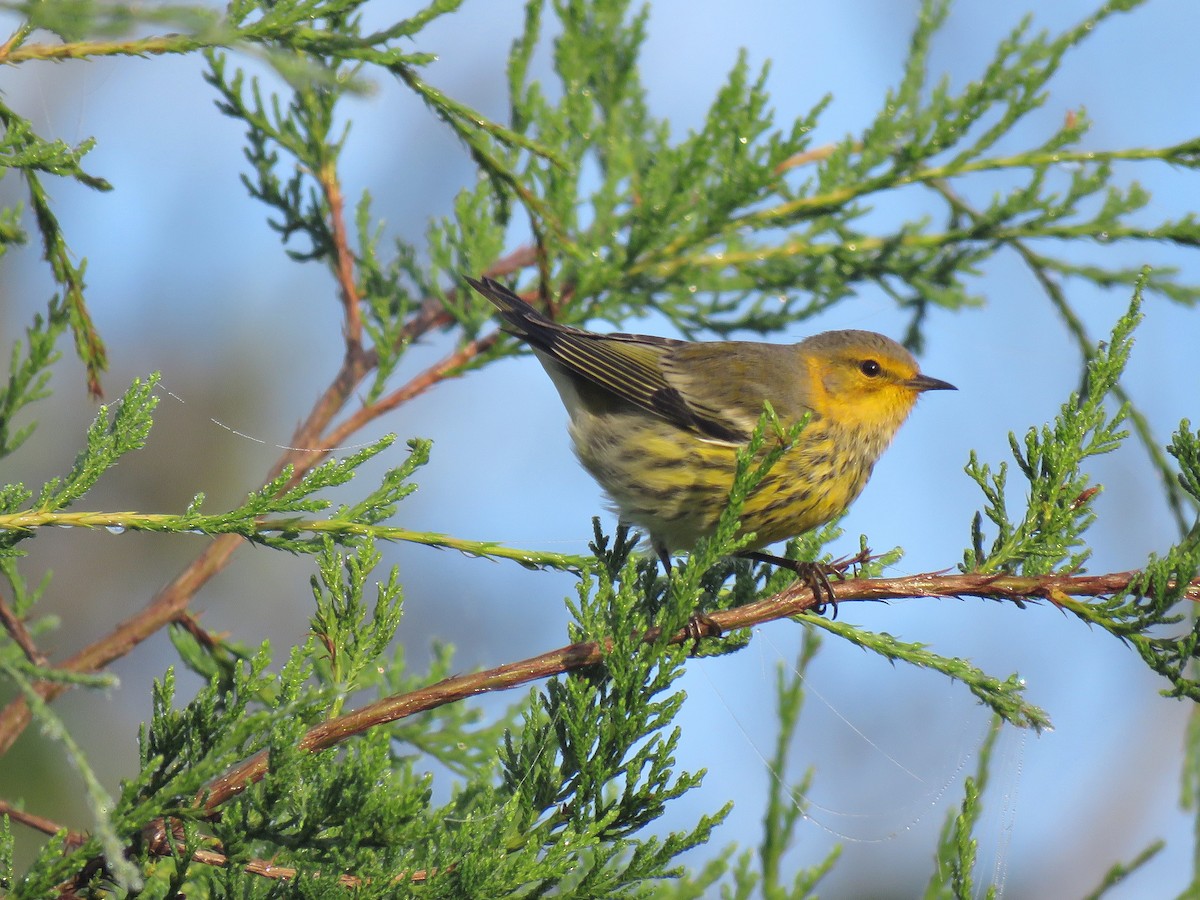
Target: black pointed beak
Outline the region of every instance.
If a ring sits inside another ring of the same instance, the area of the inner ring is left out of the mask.
[[[907,386],[919,392],[935,390],[957,390],[957,387],[945,381],[921,374],[919,374],[906,382]]]

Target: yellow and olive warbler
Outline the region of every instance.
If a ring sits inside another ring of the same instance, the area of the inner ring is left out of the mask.
[[[880,334],[858,330],[825,331],[792,345],[729,341],[691,342],[643,335],[594,333],[553,322],[500,283],[486,278],[467,282],[495,305],[510,331],[530,345],[557,388],[570,417],[570,432],[579,460],[611,497],[622,520],[646,529],[657,552],[669,568],[669,551],[690,549],[700,537],[711,534],[727,502],[734,475],[736,451],[748,442],[768,400],[785,427],[811,414],[798,439],[747,498],[742,511],[742,530],[755,533],[753,549],[801,534],[839,516],[862,491],[874,465],[925,390],[955,390],[952,384],[921,374],[917,362],[903,346]]]

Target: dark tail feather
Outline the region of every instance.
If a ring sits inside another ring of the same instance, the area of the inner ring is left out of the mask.
[[[538,345],[545,342],[545,338],[539,339],[539,334],[549,330],[558,330],[559,326],[502,284],[485,276],[480,279],[464,276],[465,281],[474,289],[492,303],[511,332]]]

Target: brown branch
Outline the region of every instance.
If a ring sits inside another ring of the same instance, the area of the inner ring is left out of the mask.
[[[335,275],[340,288],[344,313],[344,335],[347,358],[355,357],[362,349],[362,326],[359,294],[355,280],[354,257],[350,249],[344,213],[343,197],[335,166],[328,161],[316,174],[316,179],[321,186],[330,210],[329,214],[333,245]]]
[[[233,35],[225,38],[207,39],[196,36],[177,34],[168,34],[124,41],[74,41],[55,44],[38,43],[15,46],[3,45],[4,53],[0,54],[0,64],[13,65],[29,61],[59,61],[75,59],[88,59],[100,56],[138,56],[187,53],[199,49],[223,47],[231,43]]]
[[[29,662],[38,667],[44,667],[47,663],[47,658],[37,647],[23,620],[17,616],[4,598],[0,595],[0,622],[13,640],[21,649]]]
[[[217,649],[221,644],[224,637],[228,636],[228,633],[214,633],[203,627],[196,616],[185,610],[174,622],[186,631],[202,646],[209,651]]]
[[[7,816],[10,820],[50,836],[64,832],[64,841],[68,847],[77,847],[86,842],[87,838],[85,834],[68,830],[63,826],[49,819],[22,810],[15,807],[7,801],[0,800],[0,816]]]
[[[603,644],[593,641],[574,644],[488,670],[451,677],[412,692],[388,697],[310,728],[299,747],[311,751],[325,750],[369,729],[483,693],[501,691],[585,667],[601,664],[613,645],[607,638]],[[1139,570],[1095,576],[1054,575],[1037,577],[969,574],[926,574],[895,578],[849,579],[830,583],[834,602],[932,597],[973,597],[1018,602],[1045,599],[1059,605],[1064,598],[1108,596],[1127,589]],[[768,598],[733,609],[711,613],[673,634],[668,642],[679,644],[800,614],[818,605],[811,588],[800,580],[788,588]],[[216,780],[196,799],[210,813],[267,774],[267,752],[255,755]],[[1191,582],[1185,596],[1192,601],[1200,601],[1200,578]],[[648,643],[660,639],[661,631],[652,627],[641,638]]]
[[[311,728],[299,743],[307,751],[325,750],[369,729],[479,694],[505,690],[581,668],[603,664],[613,647],[611,639],[571,644],[540,655],[480,672],[450,677],[422,689],[384,699]],[[1127,589],[1142,572],[1136,570],[1095,576],[1054,575],[1034,577],[1028,576],[930,573],[896,578],[850,579],[829,583],[833,602],[967,596],[1022,603],[1044,599],[1058,605],[1072,598],[1109,596]],[[799,580],[785,590],[752,604],[699,617],[669,637],[668,643],[685,643],[803,613],[819,605],[810,585]],[[217,816],[221,806],[267,774],[266,751],[255,755],[216,780],[195,800],[210,816]],[[161,856],[173,853],[167,820],[157,819],[144,832],[147,848]],[[0,813],[45,833],[54,835],[62,829],[56,823],[14,808],[0,800]],[[287,881],[298,876],[297,870],[253,859],[243,865],[247,873]],[[191,855],[196,863],[227,867],[229,858],[217,851],[201,849]],[[419,870],[397,878],[416,884],[436,875],[436,870]],[[1189,582],[1183,597],[1200,602],[1199,577]],[[338,883],[351,888],[363,885],[361,878],[339,874]],[[661,639],[661,629],[651,627],[641,637],[643,643]],[[60,896],[75,896],[76,880],[61,885]],[[87,836],[68,832],[66,840],[78,846]],[[89,862],[89,873],[104,862],[99,859]],[[823,587],[821,600],[828,600]]]
[[[289,463],[294,470],[285,490],[298,482],[359,428],[455,374],[470,359],[489,348],[497,338],[495,334],[473,341],[422,372],[393,393],[363,408],[327,434],[327,430],[368,374],[378,365],[378,352],[373,349],[348,347],[342,366],[293,435],[291,448],[272,465],[266,480],[276,477]],[[133,648],[169,624],[186,615],[188,603],[207,581],[225,568],[243,538],[236,535],[220,535],[170,583],[163,588],[141,610],[117,625],[112,631],[69,658],[59,667],[67,671],[94,672],[129,653]],[[453,316],[433,298],[425,301],[403,328],[398,342],[414,341],[430,331],[452,324]],[[0,756],[6,753],[30,721],[30,712],[24,697],[14,698],[0,712]],[[498,277],[517,271],[536,260],[532,247],[518,249],[489,267],[488,275]],[[35,686],[40,696],[49,703],[70,687],[59,682]]]
[[[66,660],[60,668],[70,671],[94,672],[129,653],[133,648],[184,614],[191,599],[207,581],[224,568],[243,539],[237,535],[227,534],[218,537],[171,582],[159,591],[144,608],[118,624],[109,634],[95,641]],[[297,448],[304,448],[319,441],[319,436],[345,404],[366,373],[364,352],[346,359],[333,382],[317,402],[294,439]],[[30,712],[24,697],[17,697],[0,710],[0,755],[4,754],[29,723]],[[294,449],[286,452],[272,468],[268,481],[291,462],[295,469],[289,487],[328,454],[330,449]],[[47,703],[64,693],[70,685],[59,682],[38,684],[35,689]]]
[[[24,23],[13,31],[9,37],[0,47],[0,64],[8,60],[14,49],[22,43],[28,36],[32,30],[28,23]]]
[[[243,864],[243,870],[247,873],[281,881],[291,881],[300,874],[296,868],[276,865],[265,860],[255,859]],[[215,851],[199,850],[192,854],[192,860],[198,863],[223,868],[228,866],[230,860],[224,855]],[[403,873],[394,877],[392,883],[422,884],[438,874],[439,870],[435,868],[430,870],[420,869],[409,874]],[[336,879],[339,885],[350,888],[357,888],[371,883],[369,879],[347,874],[339,874]],[[323,876],[321,872],[308,873],[309,879],[318,880]]]
[[[456,374],[453,370],[495,343],[496,335],[472,342],[474,353],[460,349],[415,377],[391,394],[360,410],[354,417],[326,435],[324,430],[357,386],[378,364],[378,352],[374,349],[362,349],[356,358],[346,360],[338,377],[317,402],[302,426],[294,433],[291,442],[296,448],[297,457],[286,456],[271,470],[269,478],[277,475],[289,461],[298,470],[288,486],[298,483],[304,473],[324,459],[359,428],[386,412],[417,396],[435,384],[439,377],[450,377]],[[426,299],[401,330],[396,346],[418,340],[430,332],[451,325],[455,319],[439,300],[433,297]],[[502,277],[531,265],[536,259],[533,247],[522,247],[496,261],[486,271],[488,277]]]
[[[157,818],[141,831],[145,850],[157,857],[179,857],[180,829],[176,828],[174,822]],[[60,898],[74,898],[96,872],[104,869],[104,857],[95,857],[88,860],[72,878],[55,886]],[[247,875],[257,875],[279,881],[292,881],[301,872],[286,865],[276,865],[265,859],[250,859],[241,866]],[[209,839],[219,850],[197,850],[192,852],[192,862],[224,869],[229,865],[229,857],[222,853],[221,841]],[[449,865],[442,869],[418,869],[395,876],[391,883],[423,884],[441,872],[449,872],[455,866]],[[18,810],[16,815],[9,812],[14,821],[20,821],[18,815],[38,821],[36,828],[48,834],[57,834],[59,828],[37,816],[22,815]],[[372,882],[366,878],[343,874],[337,876],[337,883],[346,888],[358,888]],[[75,846],[83,845],[86,836],[70,833],[67,839]],[[306,875],[316,882],[322,876],[322,872],[312,872]],[[0,801],[0,815],[9,810],[8,805]]]
[[[291,881],[300,874],[296,868],[276,865],[265,860],[253,859],[243,865],[243,870],[247,873],[281,881]],[[192,861],[225,869],[229,864],[228,857],[218,852],[206,850],[198,850],[192,854]],[[419,869],[410,873],[402,873],[392,878],[392,883],[422,884],[438,874],[439,870],[435,868],[429,870]],[[341,874],[336,877],[337,884],[350,888],[357,888],[371,883],[369,879],[347,874]],[[322,877],[322,873],[314,872],[306,876],[316,881]],[[452,867],[446,867],[446,871]]]
[[[147,606],[122,622],[111,632],[72,656],[59,667],[68,671],[94,672],[126,654],[133,648],[179,616],[185,609],[189,600],[199,588],[224,567],[242,539],[235,535],[222,535],[214,540],[203,553],[169,584],[153,597]],[[30,712],[24,697],[18,697],[8,703],[0,713],[0,754],[6,752],[30,721]],[[36,690],[44,700],[51,701],[66,691],[69,685],[58,682],[37,684]]]
[[[418,396],[442,381],[458,375],[465,364],[491,347],[499,339],[499,332],[494,332],[484,337],[467,343],[412,378],[405,385],[371,404],[361,408],[329,433],[329,440],[335,444],[342,443],[370,422]]]
[[[181,835],[173,827],[169,832],[167,821],[158,818],[143,830],[144,843],[147,851],[159,857],[176,856]],[[252,859],[242,864],[243,872],[281,881],[292,881],[301,873],[295,868],[276,865],[264,859]],[[222,868],[228,867],[230,862],[219,841],[212,840],[218,850],[198,849],[192,853],[191,858],[196,863]],[[393,882],[422,883],[438,873],[437,869],[427,870],[422,869],[407,873],[402,873],[394,878]],[[359,887],[370,881],[353,875],[341,874],[336,877],[338,884],[347,887]],[[313,871],[306,876],[315,880],[323,878],[323,873]]]
[[[836,150],[838,145],[830,143],[789,157],[775,166],[774,173],[778,175],[782,174],[790,169],[805,165],[811,162],[823,160],[829,157]]]
[[[501,278],[507,275],[515,273],[536,263],[538,259],[537,248],[531,244],[517,249],[493,263],[483,274],[492,278]]]

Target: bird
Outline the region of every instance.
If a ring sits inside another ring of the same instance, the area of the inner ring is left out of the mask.
[[[494,305],[507,331],[528,344],[554,384],[569,415],[569,432],[578,460],[610,497],[621,521],[644,530],[669,573],[672,552],[687,551],[715,530],[733,484],[737,452],[749,442],[768,401],[785,428],[808,418],[798,437],[747,497],[741,511],[741,533],[754,533],[741,555],[777,563],[792,562],[762,552],[762,548],[817,528],[842,514],[866,486],[874,466],[924,392],[957,389],[948,382],[922,374],[914,356],[900,344],[884,335],[864,330],[827,330],[790,345],[743,341],[693,341],[626,333],[601,334],[555,322],[497,280],[464,276],[469,285]]]

